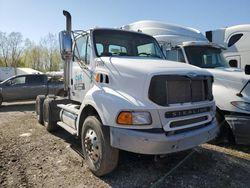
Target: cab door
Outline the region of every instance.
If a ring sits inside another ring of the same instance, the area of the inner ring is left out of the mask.
[[[74,43],[74,48],[73,55],[74,53],[73,64],[71,70],[71,79],[70,83],[71,91],[70,95],[72,100],[81,101],[82,101],[85,96],[87,92],[90,88],[93,81],[92,68],[91,70],[90,61],[91,53],[92,53],[89,34],[85,34],[77,38],[75,44]]]

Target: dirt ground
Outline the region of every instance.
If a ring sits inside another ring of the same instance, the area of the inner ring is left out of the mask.
[[[250,146],[221,145],[219,146],[207,144],[198,147],[184,152],[168,155],[163,157],[159,157],[141,155],[125,152],[120,152],[120,161],[117,169],[109,175],[100,178],[96,177],[90,172],[81,156],[81,147],[79,141],[62,129],[53,134],[48,133],[45,128],[37,123],[34,111],[34,102],[23,102],[19,103],[4,103],[0,110],[0,187],[89,187],[192,187],[250,187]]]

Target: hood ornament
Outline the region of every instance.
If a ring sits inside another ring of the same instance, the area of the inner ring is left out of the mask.
[[[192,78],[198,76],[197,73],[193,72],[188,72],[186,76]]]

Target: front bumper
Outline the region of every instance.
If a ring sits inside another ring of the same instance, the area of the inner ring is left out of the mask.
[[[236,143],[239,144],[250,144],[250,115],[226,115],[225,118],[227,122],[230,126],[233,132],[235,139]]]
[[[113,127],[110,128],[111,144],[113,147],[132,152],[136,153],[145,154],[164,154],[176,152],[192,148],[209,141],[213,139],[217,135],[218,131],[218,127],[215,119],[214,121],[205,127],[195,130],[174,135],[168,136],[164,133],[151,133],[145,132],[138,130],[125,129]]]

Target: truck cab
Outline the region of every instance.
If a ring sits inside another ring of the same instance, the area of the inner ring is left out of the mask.
[[[225,49],[223,49],[222,53],[224,57],[231,67],[239,68],[240,69],[244,70],[246,65],[250,65],[250,24],[247,24],[243,25],[237,25],[229,27],[217,29],[209,31],[206,32],[206,36],[209,41],[215,43],[219,44],[225,47]]]
[[[119,157],[119,150],[123,150],[143,154],[157,155],[176,152],[192,148],[211,140],[217,135],[218,129],[215,117],[215,103],[212,93],[213,76],[209,72],[193,66],[165,60],[164,56],[158,43],[152,36],[136,32],[119,29],[97,28],[86,31],[71,31],[71,15],[65,11],[67,22],[67,30],[60,32],[60,48],[65,67],[64,68],[65,90],[69,95],[65,98],[47,96],[44,101],[37,99],[43,113],[43,122],[49,132],[55,131],[57,127],[61,127],[81,140],[83,153],[88,166],[95,175],[101,176],[111,172],[117,165]]]
[[[240,69],[230,67],[228,63],[224,58],[221,47],[215,44],[203,43],[196,42],[185,42],[177,48],[180,48],[185,58],[185,62],[205,69],[212,73],[214,77],[213,93],[216,101],[217,109],[217,118],[221,126],[221,131],[220,135],[223,137],[227,137],[230,141],[234,141],[239,144],[250,144],[249,137],[250,139],[250,130],[248,125],[250,124],[250,90],[249,79],[250,81],[249,71],[245,70],[245,72]]]
[[[192,28],[180,26],[153,21],[140,21],[122,27],[125,28],[123,29],[137,31],[149,34],[155,37],[160,44],[166,57],[166,59],[178,62],[185,63],[205,69],[214,75],[213,94],[216,100],[217,114],[217,119],[221,128],[219,137],[224,139],[225,137],[232,141],[241,144],[250,144],[250,130],[248,125],[250,124],[250,103],[249,66],[246,67],[245,72],[240,69],[230,67],[228,63],[225,59],[222,52],[225,50],[224,46],[209,42],[204,35],[202,35],[200,31]]]

